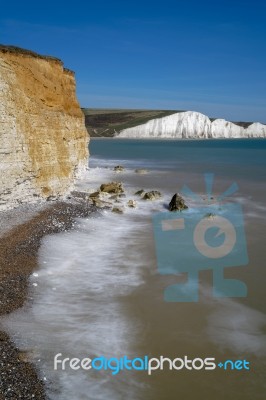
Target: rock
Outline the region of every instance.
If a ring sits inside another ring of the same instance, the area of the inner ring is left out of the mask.
[[[109,193],[119,194],[124,192],[124,190],[122,184],[123,183],[115,182],[109,182],[111,183],[102,184],[100,187],[100,191]]]
[[[177,192],[172,198],[169,204],[169,210],[172,211],[181,211],[188,208],[184,201],[184,200]]]
[[[116,172],[120,172],[124,171],[124,167],[119,165],[118,165],[114,167],[114,171]]]
[[[59,199],[55,196],[48,196],[46,199],[46,201],[55,201]]]
[[[136,208],[137,204],[138,203],[134,200],[129,200],[127,203],[128,207],[132,208]]]
[[[147,174],[148,172],[148,170],[144,169],[136,169],[135,172],[139,174]]]
[[[119,199],[122,197],[127,197],[123,194],[116,194],[111,196],[107,199],[111,200],[115,200],[113,201],[121,203],[121,201]]]
[[[123,213],[123,209],[120,207],[113,207],[112,212],[116,213],[121,214]]]
[[[100,193],[101,192],[97,191],[92,193],[88,196],[91,198],[98,198],[100,194]]]
[[[92,198],[93,205],[99,208],[110,208],[112,207],[112,203],[111,203],[104,201],[101,200],[97,198]]]
[[[0,113],[1,117],[0,130],[0,165],[5,168],[1,172],[1,190],[2,194],[0,210],[11,208],[21,203],[35,202],[40,198],[45,199],[52,196],[57,198],[63,195],[67,195],[76,177],[86,170],[88,162],[88,141],[89,137],[84,122],[84,116],[76,98],[75,87],[75,77],[71,71],[64,69],[62,61],[54,58],[42,56],[32,52],[10,46],[0,46]]]
[[[141,196],[146,192],[142,189],[140,191],[139,189],[136,193],[135,191],[135,195]]]
[[[144,200],[154,200],[158,199],[162,197],[161,193],[158,191],[149,191],[151,192],[146,192],[144,196],[143,197]]]

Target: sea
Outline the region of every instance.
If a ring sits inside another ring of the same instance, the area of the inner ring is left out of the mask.
[[[39,268],[31,275],[28,301],[23,308],[4,319],[3,324],[19,347],[28,353],[45,383],[48,400],[123,400],[174,400],[178,399],[257,400],[266,399],[266,293],[265,289],[266,279],[265,245],[266,235],[266,139],[167,140],[95,139],[90,140],[89,169],[77,183],[76,190],[94,192],[103,183],[115,181],[123,183],[126,196],[119,198],[116,205],[125,209],[121,215],[102,208],[87,218],[77,219],[73,230],[44,237],[39,252]],[[202,221],[202,209],[206,214],[205,219],[215,225],[217,213],[225,220],[233,203],[238,226],[234,227],[241,254],[216,256],[204,264],[202,256],[198,259],[193,226],[186,221]],[[217,269],[225,282],[242,282],[242,290],[214,291]],[[182,193],[188,207],[186,211],[169,213],[168,205],[174,193]],[[187,236],[182,236],[181,230],[170,228],[162,230],[156,222],[166,218],[183,219],[183,233],[188,225]],[[93,369],[71,368],[68,360],[55,364],[55,360],[76,359],[71,366],[79,366],[79,360],[88,359],[95,360]],[[142,199],[134,193],[142,189],[146,192],[154,190],[161,192],[162,197],[152,201]],[[128,208],[127,203],[130,199],[138,202],[136,208]],[[164,269],[164,259],[173,263],[172,269]],[[116,165],[124,166],[122,172],[113,171]],[[191,271],[198,271],[191,284]],[[205,368],[210,362],[215,364],[215,368]],[[139,169],[145,169],[144,173],[135,172]],[[150,361],[151,371],[146,370]],[[174,291],[178,285],[178,296]],[[168,287],[173,288],[169,296]]]

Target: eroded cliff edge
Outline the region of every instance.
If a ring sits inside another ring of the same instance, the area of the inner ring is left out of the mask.
[[[39,55],[30,51],[8,46],[0,46],[0,210],[11,208],[22,202],[31,202],[40,198],[58,197],[68,193],[76,177],[87,167],[88,159],[88,134],[85,127],[84,118],[76,97],[76,90],[75,77],[73,72],[64,68],[62,63],[59,59]]]

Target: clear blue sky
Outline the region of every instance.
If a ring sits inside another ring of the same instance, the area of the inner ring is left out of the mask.
[[[100,1],[80,0],[70,1],[6,1],[1,2],[0,23],[0,43],[17,45],[44,54],[53,55],[62,59],[67,67],[76,71],[78,97],[82,107],[181,109],[199,111],[211,116],[233,120],[266,122],[266,0],[248,1],[227,1],[172,0],[152,1],[148,0]]]

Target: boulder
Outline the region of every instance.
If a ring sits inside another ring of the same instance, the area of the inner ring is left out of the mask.
[[[119,165],[118,165],[114,167],[114,171],[116,172],[120,172],[124,171],[124,167]]]
[[[117,200],[118,196],[118,194],[114,194],[116,195],[112,195],[108,198],[111,200]]]
[[[92,193],[88,196],[92,199],[93,198],[98,198],[100,194],[100,193],[101,192],[97,191]]]
[[[98,208],[110,208],[112,207],[112,203],[107,202],[100,200],[96,198],[93,198],[92,201],[94,206],[96,206]]]
[[[122,214],[123,213],[123,209],[120,207],[113,207],[112,212],[115,213]]]
[[[141,196],[146,192],[142,189],[140,191],[139,189],[136,193],[135,191],[135,195]]]
[[[184,201],[184,200],[177,192],[172,198],[169,204],[169,210],[172,211],[181,211],[188,208]]]
[[[158,191],[149,191],[151,192],[146,192],[143,197],[144,200],[154,200],[158,199],[162,197],[161,193]]]
[[[111,183],[102,184],[100,187],[100,191],[105,192],[111,194],[119,194],[124,192],[124,190],[122,184],[123,183],[117,182],[109,182]]]
[[[128,207],[132,208],[136,208],[137,204],[138,203],[134,200],[129,200],[127,203]]]
[[[147,174],[148,172],[148,170],[144,169],[136,169],[135,172],[139,174]]]

